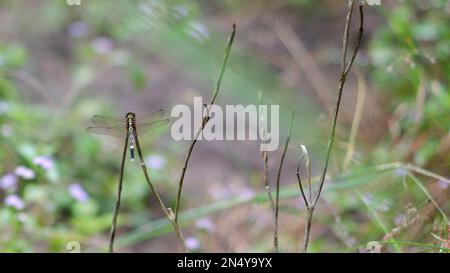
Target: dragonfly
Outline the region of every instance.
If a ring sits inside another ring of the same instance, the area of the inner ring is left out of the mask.
[[[118,189],[111,228],[109,246],[109,252],[114,252],[114,241],[115,237],[117,220],[120,208],[123,179],[125,159],[126,159],[127,148],[129,148],[131,161],[135,161],[135,148],[137,150],[143,171],[150,188],[161,207],[165,207],[159,195],[156,191],[149,179],[147,171],[139,143],[138,134],[142,134],[169,123],[170,119],[163,118],[164,114],[164,110],[158,110],[142,118],[138,118],[134,112],[130,112],[126,113],[125,117],[111,117],[98,115],[94,115],[91,120],[92,126],[88,127],[87,131],[91,133],[124,138],[125,141],[122,158]]]
[[[116,137],[126,138],[125,145],[129,147],[131,161],[135,161],[135,153],[138,129],[140,134],[143,134],[168,123],[170,119],[163,118],[164,114],[164,110],[160,109],[142,118],[138,118],[134,112],[130,112],[126,113],[125,118],[119,117],[114,117],[98,115],[94,115],[91,120],[92,126],[88,127],[87,131],[91,133]]]

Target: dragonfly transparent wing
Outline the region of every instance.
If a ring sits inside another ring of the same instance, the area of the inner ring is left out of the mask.
[[[147,115],[140,115],[138,114],[136,118],[136,129],[138,134],[143,134],[161,126],[162,126],[170,122],[170,120],[164,118],[164,111],[161,109],[159,109]]]
[[[91,119],[91,123],[95,126],[109,127],[120,126],[125,126],[125,117],[114,117],[98,115],[94,115]]]
[[[137,114],[136,119],[136,126],[144,125],[154,123],[152,122],[158,121],[164,119],[164,112],[162,109],[158,109],[160,110],[157,110],[148,114]]]
[[[157,128],[169,123],[170,121],[170,119],[158,119],[160,120],[151,121],[153,122],[141,123],[137,124],[137,129],[136,129],[138,134],[143,134],[152,130],[153,129]]]
[[[125,137],[126,133],[126,127],[123,123],[123,125],[117,126],[91,126],[87,128],[87,131],[91,133],[97,134],[110,136],[117,137]]]
[[[112,136],[117,137],[124,137],[126,132],[126,125],[125,118],[105,116],[99,115],[94,115],[91,119],[92,126],[88,127],[87,130],[88,132],[96,134]]]

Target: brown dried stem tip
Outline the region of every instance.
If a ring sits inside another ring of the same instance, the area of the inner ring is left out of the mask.
[[[355,2],[354,0],[350,0],[349,3],[347,13],[345,28],[343,36],[343,42],[341,66],[340,79],[337,90],[337,96],[331,128],[329,136],[325,162],[322,173],[319,180],[318,190],[312,199],[311,195],[312,190],[309,182],[309,190],[310,196],[309,201],[305,196],[299,173],[297,176],[301,192],[307,208],[307,221],[305,229],[305,236],[303,248],[303,252],[307,252],[311,224],[314,210],[323,188],[332,148],[333,147],[335,132],[343,90],[349,72],[353,64],[362,42],[363,34],[364,19],[363,4],[359,4],[360,21],[358,34],[357,43],[349,62],[347,64],[348,44],[351,21],[352,19]],[[308,172],[308,180],[310,181],[310,175]],[[300,162],[299,164],[298,170],[299,172]]]
[[[187,155],[183,166],[181,175],[179,180],[175,208],[175,222],[178,223],[178,215],[181,197],[182,189],[184,182],[184,180],[190,158],[192,154],[194,147],[197,142],[198,138],[202,132],[202,131],[209,120],[208,116],[204,118],[201,126],[197,132],[194,139],[191,143],[189,147]],[[223,60],[218,79],[216,83],[213,95],[211,101],[209,105],[213,105],[219,92],[226,67],[235,35],[236,31],[236,25],[234,22],[232,26],[232,31],[227,44],[224,55]],[[206,112],[209,113],[210,108],[208,108]]]

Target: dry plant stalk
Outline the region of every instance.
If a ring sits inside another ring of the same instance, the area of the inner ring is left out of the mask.
[[[264,187],[267,192],[268,198],[273,216],[274,218],[274,234],[275,232],[275,202],[273,198],[272,191],[269,179],[269,168],[268,164],[269,152],[265,150],[264,149],[261,153],[262,159],[264,163],[263,177]],[[267,135],[267,128],[260,128],[261,132],[260,132],[263,137],[263,140],[265,140]],[[258,95],[259,96],[258,101],[261,106],[263,103],[262,93],[260,91]],[[268,117],[262,116],[261,115],[261,120],[260,124],[265,124],[264,120],[263,119]]]
[[[129,141],[128,136],[128,134],[125,140],[125,146],[123,150],[123,154],[122,158],[121,169],[119,180],[117,195],[114,211],[111,229],[110,232],[110,237],[108,250],[109,254],[114,252],[114,243],[116,231],[117,221],[120,209],[121,199],[122,187],[123,183],[124,167],[127,150],[128,142]]]
[[[142,168],[148,185],[157,202],[167,218],[171,223],[174,228],[177,237],[182,247],[183,252],[188,252],[188,250],[182,233],[180,228],[178,224],[175,220],[175,217],[173,212],[170,208],[166,207],[159,194],[154,186],[151,182],[148,174],[147,169],[141,150],[138,137],[136,137],[135,140],[138,153],[141,164],[140,164]]]
[[[281,174],[286,154],[292,134],[292,129],[295,112],[293,108],[291,112],[291,117],[289,127],[288,136],[285,143],[277,175],[276,186],[276,187],[275,210],[274,215],[275,224],[273,237],[274,239],[274,251],[277,252],[279,251],[278,236],[278,222],[279,216],[278,218],[279,212],[279,198],[280,184]]]
[[[312,198],[311,177],[309,170],[309,157],[306,150],[306,147],[302,146],[302,155],[299,161],[297,172],[297,177],[301,193],[307,209],[307,219],[304,236],[303,252],[307,252],[313,215],[317,202],[319,199],[325,180],[332,148],[333,147],[335,132],[344,86],[346,82],[348,74],[353,64],[360,47],[364,31],[363,27],[364,23],[363,3],[359,3],[359,12],[360,18],[359,31],[357,40],[357,44],[349,61],[347,64],[348,47],[348,43],[350,31],[350,28],[355,2],[354,0],[349,0],[345,28],[343,38],[343,44],[341,66],[340,79],[337,90],[337,97],[334,110],[334,113],[331,130],[329,135],[326,156],[324,166],[319,181],[318,189]],[[308,173],[308,177],[309,197],[308,199],[304,191],[300,175],[300,166],[302,161],[306,156]]]
[[[175,207],[174,220],[176,224],[178,221],[178,215],[181,196],[183,184],[189,161],[196,143],[205,126],[209,120],[209,115],[203,118],[202,124],[195,136],[194,140],[190,144],[179,181]],[[210,104],[209,108],[206,109],[208,114],[210,108],[214,103],[219,92],[226,67],[235,35],[236,31],[236,24],[233,24],[232,31],[227,44],[225,51],[221,68],[218,79],[216,83],[214,92]]]
[[[174,228],[177,237],[182,247],[183,252],[187,252],[187,249],[183,235],[179,226],[175,219],[174,215],[171,209],[166,207],[159,194],[153,184],[151,183],[143,157],[139,143],[139,139],[136,135],[135,141],[138,154],[141,163],[140,164],[143,170],[146,181],[149,186],[151,191],[160,207],[169,221],[170,221]],[[115,236],[116,232],[117,220],[119,213],[121,201],[121,196],[123,181],[124,167],[127,150],[128,142],[128,134],[125,140],[125,145],[122,158],[122,162],[117,195],[110,234],[110,237],[108,251],[113,254],[114,250],[114,244]]]

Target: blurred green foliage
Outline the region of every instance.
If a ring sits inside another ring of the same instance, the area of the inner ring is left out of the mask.
[[[146,54],[156,54],[184,68],[204,85],[211,86],[219,68],[225,39],[198,20],[206,13],[205,1],[135,1],[95,1],[87,12],[69,10],[63,1],[45,1],[39,5],[40,19],[37,23],[26,17],[18,28],[42,31],[45,35],[60,34],[70,42],[70,88],[65,97],[40,88],[28,75],[39,75],[31,42],[2,40],[0,44],[0,212],[0,252],[64,251],[68,241],[81,241],[88,250],[103,251],[110,225],[118,173],[121,141],[118,145],[85,133],[83,124],[92,113],[115,113],[115,107],[104,103],[103,98],[84,96],[92,92],[90,84],[108,68],[121,68],[135,91],[142,92],[149,81],[139,52],[130,51],[126,45],[144,45]],[[382,6],[378,9],[387,23],[376,31],[369,44],[371,66],[367,72],[370,82],[380,90],[389,102],[386,110],[399,115],[393,119],[391,129],[369,155],[363,155],[363,161],[381,163],[399,160],[412,162],[444,175],[449,175],[450,158],[447,145],[450,128],[450,19],[447,0],[404,1],[393,9]],[[340,212],[339,221],[332,215],[319,216],[318,223],[329,222],[335,237],[316,237],[311,244],[311,251],[353,251],[364,248],[368,241],[379,240],[400,223],[394,219],[412,217],[404,211],[411,207],[418,212],[429,204],[428,194],[421,183],[400,165],[394,165],[388,172],[372,167],[361,167],[337,177],[324,198],[327,204],[332,204]],[[273,72],[256,57],[247,55],[237,50],[225,78],[224,101],[234,100],[244,104],[256,102],[256,90],[262,90],[268,102],[285,105],[298,104],[297,138],[321,140],[322,132],[303,128],[315,128],[312,123],[317,110],[308,99],[299,100],[294,91],[280,84]],[[124,235],[122,245],[129,247],[146,239],[159,236],[171,231],[170,227],[156,210],[137,165],[128,164],[126,171],[123,212],[119,218],[119,226],[130,233]],[[150,153],[146,155],[164,162],[163,167],[152,168],[152,177],[170,204],[173,200],[174,182],[169,179],[169,172],[177,170],[174,163],[179,162],[178,146],[174,145],[163,154]],[[238,205],[265,203],[264,194],[250,199],[234,198],[189,211],[184,215],[185,223]],[[446,217],[435,211],[432,220],[413,241],[438,244],[435,239],[423,235],[444,228]],[[248,1],[226,1],[216,4],[218,10],[237,10]],[[313,10],[319,1],[291,0],[286,4]],[[23,7],[16,1],[4,1],[0,7],[18,15]],[[151,147],[169,128],[162,128],[144,142]],[[281,192],[284,198],[298,197],[295,189],[287,187]],[[260,243],[250,249],[256,251],[270,251],[270,244]],[[38,93],[24,95],[24,80]],[[388,250],[401,252],[405,247],[394,243]],[[285,209],[298,217],[303,217],[302,211]],[[143,36],[150,30],[152,34],[148,39]],[[290,234],[296,241],[301,236]],[[289,113],[282,113],[284,121]],[[425,92],[423,103],[420,93]],[[442,209],[448,212],[448,205]]]
[[[388,25],[377,31],[371,43],[370,51],[374,66],[371,72],[375,84],[384,91],[392,111],[396,111],[399,116],[394,125],[397,133],[402,136],[402,143],[408,143],[423,138],[427,139],[414,154],[413,162],[422,166],[429,166],[436,170],[448,172],[450,161],[448,154],[448,148],[440,149],[442,143],[448,136],[450,125],[450,18],[448,14],[448,1],[435,1],[425,3],[421,1],[407,1],[394,10],[385,9],[383,13]],[[399,151],[404,154],[404,150],[399,147]],[[443,160],[435,160],[439,157]]]

